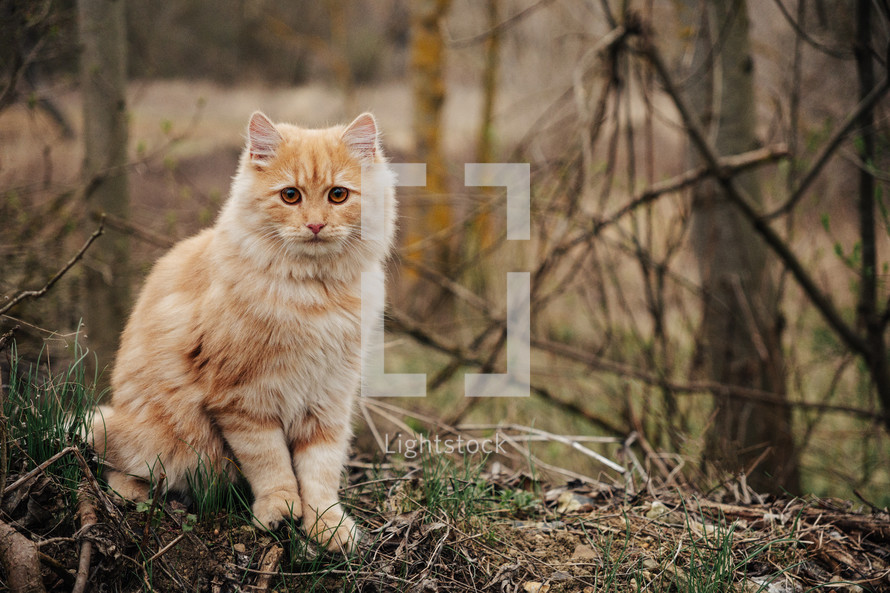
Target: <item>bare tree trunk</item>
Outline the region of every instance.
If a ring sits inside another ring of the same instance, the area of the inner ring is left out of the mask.
[[[476,160],[480,163],[491,163],[494,158],[494,132],[493,117],[498,87],[501,35],[498,28],[501,0],[486,0],[487,24],[490,33],[484,42],[485,62],[482,79],[482,108],[477,140],[477,149]],[[483,210],[469,222],[462,248],[462,260],[478,262],[470,268],[467,280],[476,294],[485,295],[488,291],[488,283],[491,270],[484,263],[483,254],[493,246],[495,235],[492,226],[491,210]],[[480,193],[486,198],[491,198],[499,193],[491,188],[480,188]],[[476,206],[472,203],[470,209]]]
[[[493,113],[497,89],[500,60],[501,33],[497,28],[499,17],[501,0],[487,0],[487,20],[490,33],[485,42],[485,64],[482,83],[483,99],[482,111],[477,144],[477,161],[481,163],[491,162],[493,157],[494,145]]]
[[[857,120],[856,127],[859,131],[860,142],[856,145],[860,160],[865,165],[859,168],[859,190],[858,203],[861,249],[861,279],[857,309],[857,319],[865,329],[865,338],[868,351],[865,358],[880,401],[885,411],[890,409],[890,373],[888,369],[886,346],[884,339],[885,324],[878,303],[878,286],[877,279],[878,265],[876,241],[875,200],[875,186],[874,173],[868,169],[875,164],[876,146],[874,112],[869,108]],[[857,0],[855,13],[856,23],[856,34],[854,38],[854,53],[856,61],[860,101],[869,95],[876,85],[871,45],[871,0]]]
[[[349,34],[348,5],[344,0],[328,0],[328,6],[330,17],[330,29],[332,50],[338,54],[342,65],[336,69],[339,86],[344,98],[344,112],[347,119],[354,117],[357,110],[354,77],[349,64],[348,47]]]
[[[128,181],[126,171],[128,134],[126,96],[126,36],[124,0],[78,0],[78,10],[81,44],[81,75],[83,100],[85,153],[83,168],[84,179],[96,185],[86,209],[92,213],[109,213],[122,220],[128,219],[129,209]],[[97,357],[100,371],[111,364],[130,304],[129,243],[126,234],[109,234],[91,251],[85,273],[84,317],[88,343]]]
[[[698,184],[693,191],[693,216],[692,235],[704,292],[700,350],[709,379],[724,384],[758,389],[784,396],[786,392],[783,353],[781,347],[782,320],[766,245],[726,197],[716,181],[711,180]],[[749,24],[746,4],[743,0],[693,1],[685,2],[686,24],[698,30],[689,88],[691,103],[698,112],[719,155],[732,155],[755,149],[759,145],[755,136],[756,110],[753,86],[754,72],[748,34]],[[706,439],[705,462],[726,471],[745,471],[761,460],[747,481],[756,491],[800,491],[797,458],[791,427],[791,411],[786,407],[741,400],[714,393],[715,416]],[[739,174],[735,181],[755,205],[763,203],[756,171]],[[691,166],[700,166],[700,159],[690,152]]]
[[[444,74],[445,68],[445,44],[439,24],[447,12],[451,0],[418,0],[411,3],[411,74],[414,104],[414,129],[417,157],[427,164],[427,192],[434,198],[432,204],[424,209],[425,229],[419,229],[419,234],[407,237],[410,243],[448,227],[453,223],[452,210],[448,197],[446,171],[442,149],[441,132],[442,113],[446,94]],[[441,241],[431,249],[425,250],[425,258],[433,261],[432,266],[446,275],[451,273],[453,255],[450,241]]]

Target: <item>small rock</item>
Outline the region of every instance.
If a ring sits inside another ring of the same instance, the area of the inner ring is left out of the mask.
[[[595,550],[591,546],[584,544],[580,544],[575,547],[571,560],[583,562],[589,562],[596,561],[599,557]]]
[[[589,497],[577,494],[570,491],[564,491],[557,499],[557,513],[582,512],[587,512],[593,509],[593,500]]]
[[[649,510],[645,514],[646,517],[650,519],[655,519],[667,514],[671,511],[661,502],[657,501],[652,502]]]
[[[244,544],[239,542],[240,543],[235,543],[233,546],[234,552],[242,554],[246,553],[246,548]]]
[[[556,571],[551,575],[550,579],[554,582],[559,582],[571,580],[573,578],[572,575],[564,571]]]
[[[548,593],[550,589],[550,585],[539,582],[530,581],[523,584],[523,590],[526,593]]]

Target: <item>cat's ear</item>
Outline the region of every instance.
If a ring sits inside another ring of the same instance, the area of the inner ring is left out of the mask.
[[[376,122],[374,116],[370,113],[366,112],[358,116],[352,123],[347,126],[342,135],[342,140],[360,160],[372,160],[378,149],[378,132]]]
[[[262,164],[267,162],[274,157],[282,137],[271,121],[261,112],[257,111],[252,114],[248,127],[248,145],[251,160]]]

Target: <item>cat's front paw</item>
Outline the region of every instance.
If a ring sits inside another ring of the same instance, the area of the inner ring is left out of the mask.
[[[310,507],[304,509],[303,522],[307,534],[330,551],[339,552],[345,555],[351,555],[355,553],[364,536],[362,532],[351,518],[344,513],[337,505],[320,514]]]
[[[302,506],[299,496],[295,493],[274,493],[262,496],[256,499],[252,507],[253,522],[256,526],[264,529],[273,530],[279,526],[282,520],[288,517],[299,519],[302,515]]]
[[[144,480],[124,473],[109,469],[106,475],[107,483],[115,496],[124,500],[130,500],[136,502],[143,502],[149,499],[149,484]]]

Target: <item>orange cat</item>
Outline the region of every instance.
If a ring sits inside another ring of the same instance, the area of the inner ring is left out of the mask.
[[[394,178],[386,167],[379,167],[362,182],[362,164],[384,163],[374,118],[366,113],[347,126],[316,130],[272,123],[259,111],[250,118],[247,143],[227,201],[215,226],[177,245],[157,263],[146,282],[124,332],[112,377],[113,398],[110,406],[100,406],[93,425],[93,445],[108,466],[108,484],[126,499],[143,500],[148,496],[148,480],[164,471],[168,490],[187,490],[187,477],[202,463],[233,476],[239,471],[247,478],[254,495],[253,512],[255,523],[272,528],[286,516],[302,517],[306,531],[331,549],[352,550],[357,539],[357,529],[338,504],[337,492],[351,434],[351,412],[360,381],[361,343],[361,272],[379,273],[391,247],[395,215]],[[386,232],[372,241],[361,236],[361,203],[372,191],[382,196]]]

